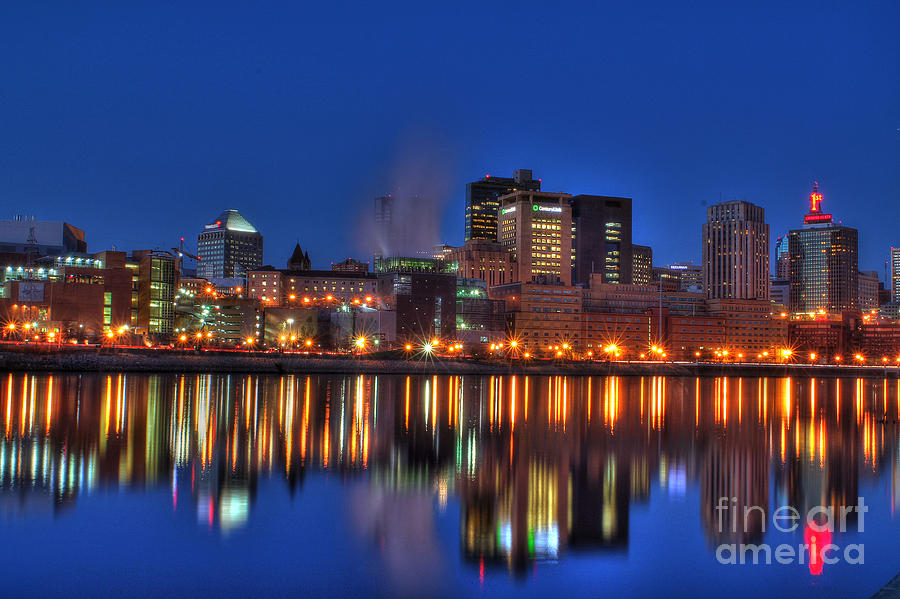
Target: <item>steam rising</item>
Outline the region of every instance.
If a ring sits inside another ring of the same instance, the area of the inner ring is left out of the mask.
[[[362,238],[369,241],[367,250],[383,256],[418,256],[424,252],[430,255],[433,247],[441,241],[440,229],[443,213],[452,192],[449,161],[445,148],[440,146],[433,136],[420,135],[406,139],[390,168],[389,189],[385,203],[389,208],[389,219],[383,223],[375,223],[375,202],[371,198],[363,213],[367,215]]]

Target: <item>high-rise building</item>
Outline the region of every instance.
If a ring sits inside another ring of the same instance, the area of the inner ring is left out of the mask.
[[[245,280],[247,272],[262,266],[263,256],[263,237],[254,226],[250,223],[236,210],[226,210],[215,221],[206,225],[198,237],[198,255],[200,259],[196,276],[218,283],[225,279],[238,279]]]
[[[528,191],[517,191],[501,198],[501,203],[498,230],[500,244],[513,255],[513,277],[511,282],[539,282],[572,285],[572,208],[569,194]]]
[[[650,285],[652,277],[652,248],[648,246],[636,245],[632,245],[632,277],[631,284],[645,286]]]
[[[788,245],[789,235],[782,235],[777,238],[775,248],[776,262],[775,269],[775,276],[779,279],[788,279],[790,271],[790,255]]]
[[[870,310],[879,306],[879,282],[878,271],[859,271],[858,279],[859,287],[859,309],[864,310]]]
[[[890,274],[891,280],[890,282],[892,297],[893,302],[900,302],[900,248],[891,247],[890,252]]]
[[[376,243],[373,253],[375,260],[391,255],[391,251],[388,245],[391,239],[396,237],[398,233],[395,229],[395,220],[394,216],[395,208],[395,200],[391,194],[374,198],[374,220]]]
[[[769,228],[765,221],[764,209],[747,201],[726,201],[707,208],[707,222],[702,225],[704,286],[707,297],[713,299],[769,299]]]
[[[610,283],[631,284],[633,264],[632,247],[632,202],[631,198],[588,195],[578,195],[571,198],[570,203],[572,207],[573,283],[586,285],[590,283],[591,273],[603,274],[603,282]]]
[[[857,229],[834,223],[831,214],[822,213],[821,206],[823,197],[816,184],[810,196],[810,211],[804,218],[803,228],[789,231],[790,273],[790,308],[793,312],[810,313],[822,311],[833,313],[857,309],[859,289],[858,274],[858,234]]]
[[[485,239],[491,241],[497,241],[497,233],[498,211],[500,207],[500,197],[514,192],[518,190],[531,191],[541,191],[541,179],[533,179],[532,170],[522,169],[517,169],[512,178],[486,176],[480,180],[466,184],[465,240],[478,239]]]

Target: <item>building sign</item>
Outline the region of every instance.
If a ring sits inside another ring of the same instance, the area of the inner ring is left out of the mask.
[[[502,210],[502,214],[507,214],[516,210],[516,207],[514,206],[510,206],[512,207],[503,208]]]
[[[550,212],[555,213],[562,213],[562,208],[558,206],[545,206],[536,204],[532,204],[533,211]]]
[[[18,292],[18,301],[23,302],[43,302],[44,298],[44,283],[31,281],[23,281],[19,283]]]

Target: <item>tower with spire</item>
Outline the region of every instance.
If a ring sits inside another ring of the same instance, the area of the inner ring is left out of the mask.
[[[304,252],[298,241],[291,256],[287,262],[287,269],[293,271],[307,271],[311,270],[311,263],[308,252]]]

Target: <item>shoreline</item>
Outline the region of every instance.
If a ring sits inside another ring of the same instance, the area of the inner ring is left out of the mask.
[[[293,354],[247,353],[183,350],[152,350],[137,348],[51,348],[36,346],[23,346],[10,350],[0,349],[0,372],[123,372],[148,373],[335,374],[379,374],[420,375],[424,374],[483,375],[616,376],[781,377],[790,376],[824,378],[900,378],[900,369],[896,366],[844,366],[797,364],[784,364],[665,362],[506,361],[457,358],[441,358],[433,360],[380,359],[363,357],[324,357]]]

